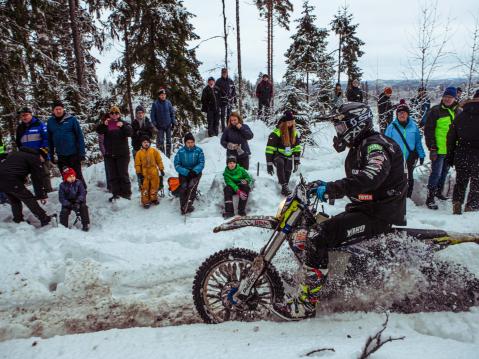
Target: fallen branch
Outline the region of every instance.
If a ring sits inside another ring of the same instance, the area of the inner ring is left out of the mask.
[[[369,336],[366,342],[362,352],[358,359],[365,359],[375,352],[385,344],[394,341],[398,340],[402,340],[406,337],[404,336],[396,338],[392,338],[391,336],[384,341],[381,337],[386,328],[388,323],[389,317],[388,313],[384,313],[386,314],[386,319],[381,328],[374,336]]]
[[[333,348],[320,348],[322,349],[317,349],[309,352],[304,355],[307,356],[311,356],[313,354],[324,351],[330,351],[335,352],[335,349]]]

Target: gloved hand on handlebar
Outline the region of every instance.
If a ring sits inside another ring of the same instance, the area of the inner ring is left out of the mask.
[[[326,202],[325,193],[326,195],[327,184],[326,182],[319,180],[321,181],[316,181],[315,184],[314,188],[312,189],[321,202]]]

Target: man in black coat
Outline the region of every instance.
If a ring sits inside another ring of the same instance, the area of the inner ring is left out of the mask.
[[[449,129],[447,137],[447,158],[450,166],[455,166],[456,170],[456,181],[453,194],[453,214],[461,214],[467,186],[470,180],[470,189],[465,208],[465,212],[479,211],[479,89],[475,94],[473,99],[464,103],[462,112],[456,116]]]
[[[44,226],[51,222],[51,217],[47,215],[37,202],[38,199],[44,205],[48,196],[44,186],[45,182],[44,178],[45,174],[43,167],[43,163],[46,157],[46,153],[39,150],[25,147],[21,147],[19,151],[10,153],[4,161],[0,165],[0,192],[5,192],[12,207],[13,221],[17,223],[24,221],[22,210],[22,201],[26,205],[35,216],[40,220],[41,226]],[[31,175],[35,196],[25,187],[28,175]]]
[[[363,101],[363,94],[361,89],[359,86],[359,80],[355,79],[354,79],[352,83],[352,85],[348,90],[346,96],[348,101],[351,102],[357,102],[362,103]]]
[[[256,88],[256,96],[258,99],[258,115],[261,117],[269,115],[270,108],[271,104],[271,100],[273,95],[273,86],[269,79],[269,76],[266,74],[264,74],[261,81],[259,83]]]
[[[219,132],[220,105],[221,91],[215,84],[215,80],[213,77],[209,77],[207,86],[203,89],[201,98],[202,108],[202,112],[207,113],[208,133],[208,137],[217,136]]]
[[[237,103],[235,87],[234,81],[228,77],[228,71],[225,67],[221,71],[221,77],[216,80],[216,86],[221,90],[220,109],[221,129],[223,132],[226,126],[226,122],[230,115],[232,110],[232,105]]]
[[[378,102],[378,107],[379,123],[380,131],[383,135],[388,125],[392,122],[393,118],[394,107],[391,102],[392,88],[390,87],[386,87],[379,97]]]

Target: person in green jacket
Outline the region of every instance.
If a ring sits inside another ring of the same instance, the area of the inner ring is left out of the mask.
[[[245,210],[249,194],[253,180],[250,174],[242,167],[238,164],[235,156],[229,156],[227,159],[227,165],[223,174],[226,185],[224,189],[225,209],[223,216],[226,219],[234,216],[233,195],[236,194],[239,196],[238,209],[238,213],[241,217],[246,215]]]
[[[431,162],[431,173],[428,182],[428,195],[426,200],[426,204],[429,209],[437,210],[438,206],[435,202],[435,197],[442,200],[449,199],[442,194],[445,181],[449,168],[446,160],[447,152],[447,136],[449,128],[455,117],[460,112],[456,100],[457,91],[455,87],[447,87],[444,92],[440,104],[433,107],[428,112],[424,131],[426,144],[429,150]]]

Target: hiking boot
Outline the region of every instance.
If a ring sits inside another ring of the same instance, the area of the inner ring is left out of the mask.
[[[131,195],[121,195],[122,198],[129,200],[131,200]]]
[[[228,219],[234,217],[234,213],[230,212],[224,212],[223,214],[223,218],[226,219]]]
[[[120,197],[118,195],[114,195],[108,199],[109,202],[113,202],[119,199]]]
[[[460,215],[462,214],[462,204],[463,203],[455,201],[457,202],[453,202],[453,214]]]
[[[14,218],[13,221],[14,223],[18,223],[17,224],[25,221],[23,217],[21,218]]]
[[[288,184],[287,185],[286,183],[281,185],[282,189],[281,187],[281,194],[285,196],[289,196],[291,194],[291,190],[289,189]]]
[[[441,192],[438,192],[435,197],[439,199],[444,201],[449,200],[449,197],[444,196]]]
[[[304,279],[302,284],[300,284],[297,295],[283,303],[275,303],[271,309],[272,312],[281,318],[288,321],[302,320],[303,319],[314,317],[315,313],[315,307],[321,291],[326,279],[328,270],[326,269],[321,270],[305,266],[303,267],[303,275]]]
[[[439,208],[435,202],[435,198],[434,200],[435,195],[435,191],[434,190],[430,190],[429,189],[428,194],[426,201],[426,205],[429,209],[436,210]]]

